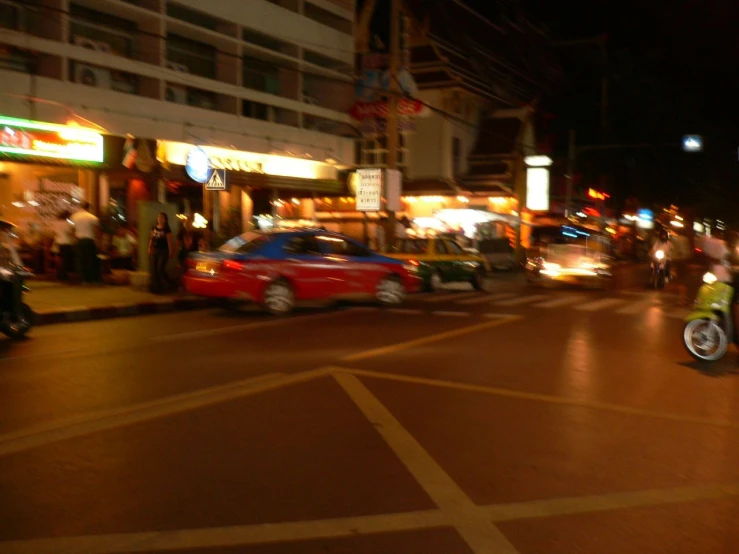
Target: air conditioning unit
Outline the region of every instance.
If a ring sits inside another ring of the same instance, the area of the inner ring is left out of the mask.
[[[99,41],[94,40],[80,35],[75,35],[74,40],[74,44],[81,47],[92,50],[108,54],[112,53],[112,49],[110,45],[106,43]]]
[[[181,104],[187,104],[188,95],[187,88],[183,86],[173,85],[167,85],[165,96],[166,101]]]
[[[173,69],[172,70],[184,73],[189,73],[189,69],[186,65],[177,63],[168,60],[165,62],[165,66],[169,69]]]
[[[74,72],[75,82],[81,84],[91,86],[98,88],[109,89],[111,88],[111,74],[110,70],[81,63],[76,62],[74,66]]]

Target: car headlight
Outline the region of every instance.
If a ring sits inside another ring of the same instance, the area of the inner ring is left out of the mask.
[[[703,282],[710,285],[711,284],[715,283],[717,281],[717,277],[712,273],[708,272],[704,274],[703,278]]]

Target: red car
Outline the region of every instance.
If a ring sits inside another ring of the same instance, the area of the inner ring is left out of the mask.
[[[300,301],[362,300],[375,299],[385,305],[399,305],[407,293],[417,292],[421,285],[416,265],[380,255],[348,237],[336,233],[314,230],[286,230],[280,231],[246,233],[231,240],[214,252],[193,254],[188,258],[184,284],[189,293],[203,297],[260,303],[269,312],[276,315],[288,314]]]

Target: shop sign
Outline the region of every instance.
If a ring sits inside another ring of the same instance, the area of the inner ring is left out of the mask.
[[[103,135],[95,131],[77,126],[69,126],[12,118],[0,116],[0,152],[11,154],[42,157],[75,161],[104,162],[104,142]]]
[[[361,212],[380,211],[382,204],[382,178],[383,170],[379,168],[373,168],[369,169],[359,169],[357,172],[359,178],[355,200],[356,210]]]
[[[214,169],[222,170],[270,175],[304,179],[337,179],[337,170],[333,165],[320,161],[295,157],[234,150],[202,145],[197,147],[186,143],[160,141],[157,150],[157,156],[161,163],[184,166],[189,176],[197,182],[206,183]]]
[[[385,182],[387,209],[391,211],[400,211],[402,208],[401,200],[402,182],[402,175],[401,171],[393,169],[386,169],[386,178]]]
[[[390,103],[386,101],[381,100],[372,102],[356,102],[350,111],[350,115],[356,120],[360,121],[373,118],[387,119],[389,114],[390,107]],[[424,103],[419,100],[402,98],[398,100],[398,116],[421,116],[426,115],[428,111]]]
[[[226,191],[226,170],[214,170],[211,175],[209,179],[205,185],[205,189],[211,191]]]
[[[210,166],[208,154],[200,147],[195,147],[190,150],[187,156],[185,166],[186,171],[190,178],[199,183],[204,183],[208,181]]]

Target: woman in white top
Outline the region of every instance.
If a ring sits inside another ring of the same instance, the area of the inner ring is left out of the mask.
[[[59,280],[64,281],[68,280],[68,272],[72,269],[74,260],[73,239],[73,231],[72,226],[69,220],[70,212],[64,211],[59,214],[58,218],[53,225],[53,229],[55,237],[54,244],[58,251],[57,272],[57,276]]]

